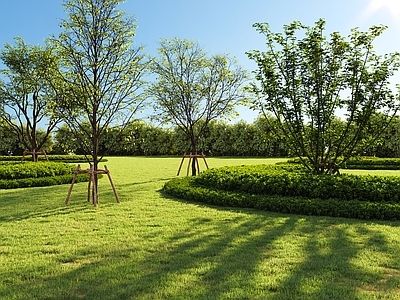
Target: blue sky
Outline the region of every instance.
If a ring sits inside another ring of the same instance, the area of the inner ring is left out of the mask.
[[[370,26],[381,24],[389,26],[385,33],[375,41],[376,52],[383,53],[400,51],[400,0],[247,0],[128,0],[119,7],[123,10],[136,18],[137,29],[135,41],[136,45],[144,45],[146,52],[152,55],[156,55],[157,43],[162,38],[189,38],[198,42],[209,54],[226,53],[236,57],[241,65],[250,71],[256,66],[245,56],[246,51],[255,49],[263,50],[265,39],[252,28],[252,24],[259,22],[268,22],[273,31],[282,31],[282,26],[296,20],[308,25],[312,25],[320,18],[324,18],[327,22],[327,32],[338,31],[343,35],[348,35],[351,28],[358,27],[362,30],[367,30]],[[21,36],[28,44],[43,44],[44,39],[59,32],[59,22],[66,17],[62,5],[63,0],[14,0],[12,1],[2,1],[0,13],[0,48],[6,43],[13,43],[14,36]],[[241,118],[251,122],[256,114],[241,108]]]

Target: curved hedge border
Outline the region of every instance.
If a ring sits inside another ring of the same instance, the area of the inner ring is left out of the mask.
[[[276,196],[268,196],[253,194],[226,191],[203,187],[196,185],[194,178],[190,177],[173,179],[165,184],[163,190],[169,195],[190,201],[201,202],[213,205],[250,208],[274,212],[295,214],[321,216],[341,217],[363,219],[368,220],[372,219],[385,220],[400,220],[400,204],[378,203],[374,203],[354,200],[344,201],[336,199],[328,199],[324,200],[318,199],[311,199],[302,197]]]
[[[400,220],[400,202],[398,192],[400,188],[400,177],[387,177],[344,175],[339,176],[321,175],[311,175],[293,167],[272,165],[258,165],[252,166],[226,167],[208,170],[195,177],[179,178],[171,180],[164,185],[164,191],[170,195],[191,201],[197,201],[215,205],[252,208],[276,212],[308,215],[342,217],[364,219]]]
[[[45,162],[39,162],[35,163],[31,162],[9,162],[0,164],[0,189],[6,189],[27,187],[57,185],[71,183],[74,173],[75,166],[66,163],[54,162]],[[79,174],[76,180],[77,182],[88,181],[89,179],[89,174]]]
[[[247,166],[225,167],[209,170],[202,173],[194,179],[197,184],[222,190],[243,192],[253,194],[291,196],[297,196],[311,198],[328,199],[333,198],[341,200],[354,200],[376,202],[389,202],[400,203],[400,177],[392,176],[360,176],[348,174],[343,174],[339,176],[325,175],[317,175],[306,172],[298,166],[294,167],[281,165],[257,165],[253,166]]]

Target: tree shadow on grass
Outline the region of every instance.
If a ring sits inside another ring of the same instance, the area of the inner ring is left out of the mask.
[[[178,230],[172,224],[161,226],[149,220],[144,226],[153,229],[131,234],[136,235],[134,240],[129,236],[115,244],[107,243],[87,246],[84,242],[74,252],[49,254],[48,263],[50,270],[46,270],[44,265],[27,265],[19,270],[1,270],[3,280],[0,279],[0,299],[29,299],[275,299],[356,299],[363,295],[378,297],[385,293],[398,293],[399,264],[396,259],[400,244],[392,244],[383,233],[370,230],[367,223],[358,223],[344,219],[323,218],[276,214],[247,209],[224,208],[196,203],[199,205],[229,214],[225,217],[217,219],[207,215],[186,220],[187,224]],[[365,248],[371,248],[382,255],[390,254],[384,266],[386,273],[377,272],[372,268],[364,268],[356,264],[358,257]],[[59,205],[41,210],[37,214],[55,214],[87,208],[80,203],[59,209]],[[18,213],[0,217],[0,221],[27,217],[27,213],[23,211]],[[358,237],[357,243],[347,229],[354,223]],[[15,194],[7,198],[12,204],[18,198]],[[171,197],[163,197],[173,201],[187,202]],[[43,268],[39,275],[38,268]]]
[[[229,217],[216,220],[207,216],[189,219],[186,226],[177,231],[172,228],[155,227],[151,235],[142,235],[139,239],[145,239],[145,243],[134,243],[127,238],[126,242],[115,245],[82,246],[74,253],[52,257],[53,263],[62,271],[55,275],[45,273],[39,278],[29,278],[29,269],[23,270],[18,276],[23,279],[4,286],[0,293],[0,298],[8,299],[13,292],[32,299],[354,299],[359,298],[360,289],[368,289],[381,279],[381,274],[357,266],[354,262],[364,247],[377,246],[373,239],[379,239],[381,245],[375,251],[386,253],[388,246],[385,238],[367,229],[368,224],[360,225],[363,244],[355,244],[343,224],[346,220],[328,221],[323,218],[306,217],[272,214],[250,210],[232,211]],[[395,287],[381,283],[380,289],[392,293]],[[16,274],[2,274],[7,278],[12,278]]]

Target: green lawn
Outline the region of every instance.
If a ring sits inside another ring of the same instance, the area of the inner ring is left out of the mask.
[[[118,191],[121,203],[117,205],[106,175],[100,181],[99,207],[95,208],[86,201],[87,183],[75,184],[68,206],[63,205],[69,185],[40,188],[11,190],[0,190],[0,299],[319,299],[400,299],[400,222],[368,222],[359,220],[287,215],[240,209],[215,207],[181,201],[164,196],[160,190],[166,180],[176,177],[181,158],[112,158],[106,163]],[[273,163],[279,160],[242,158],[208,158],[209,167],[262,163]],[[400,175],[397,170],[390,175]],[[182,174],[187,174],[185,165]]]

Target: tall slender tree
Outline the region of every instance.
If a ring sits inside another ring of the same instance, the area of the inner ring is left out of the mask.
[[[146,63],[141,47],[133,48],[133,39],[135,35],[136,26],[133,18],[116,8],[123,1],[117,0],[66,0],[63,4],[68,18],[61,23],[63,31],[58,37],[52,40],[58,48],[68,75],[65,79],[63,114],[66,122],[70,127],[86,151],[95,172],[98,170],[98,164],[105,153],[100,153],[99,145],[110,125],[118,126],[122,129],[142,106],[144,101],[141,91]],[[95,173],[95,180],[97,188],[97,177]],[[98,199],[94,199],[95,206]],[[89,127],[84,126],[89,123]]]

